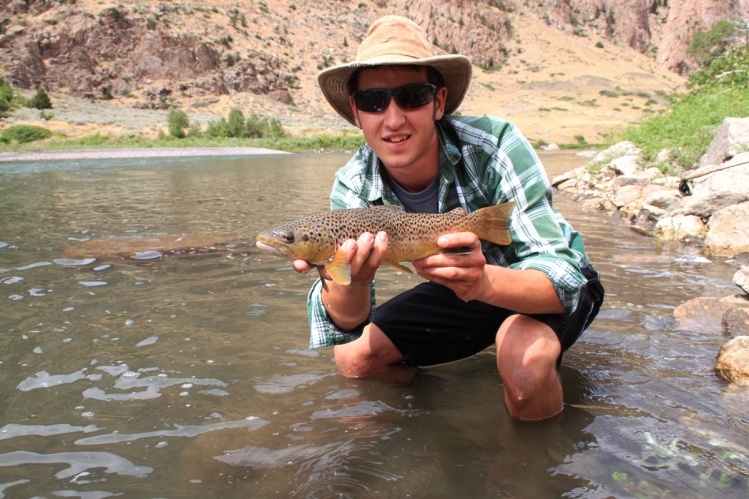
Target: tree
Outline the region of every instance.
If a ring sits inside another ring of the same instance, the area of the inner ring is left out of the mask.
[[[246,133],[245,122],[244,116],[241,110],[237,108],[232,108],[229,113],[227,123],[227,131],[229,137],[237,137],[242,138],[246,137]]]
[[[5,117],[13,107],[13,102],[14,96],[12,88],[8,82],[4,78],[0,76],[0,117]]]
[[[180,109],[171,108],[167,116],[168,127],[170,136],[179,139],[186,138],[185,129],[189,127],[189,121],[186,112]]]
[[[724,54],[730,46],[731,38],[735,36],[737,31],[736,23],[726,20],[717,20],[708,31],[698,31],[693,37],[687,50],[688,54],[695,57],[702,67],[708,67],[716,58]]]
[[[42,86],[38,86],[35,94],[27,103],[27,107],[36,109],[41,110],[48,109],[52,109],[52,103],[50,98]]]

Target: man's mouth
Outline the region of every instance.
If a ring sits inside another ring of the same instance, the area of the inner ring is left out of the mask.
[[[409,138],[410,136],[405,135],[407,136],[388,137],[384,139],[386,142],[397,143],[401,142]]]

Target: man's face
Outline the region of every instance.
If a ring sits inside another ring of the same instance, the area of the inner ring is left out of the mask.
[[[438,159],[438,138],[434,123],[443,116],[447,89],[443,87],[438,90],[434,101],[418,108],[404,109],[392,97],[386,109],[381,112],[367,112],[357,109],[352,96],[350,101],[357,124],[363,131],[366,141],[391,174],[397,177],[399,173],[407,173],[403,169],[427,169],[436,171]],[[428,82],[427,71],[425,67],[417,71],[410,68],[401,68],[397,66],[385,66],[361,70],[359,74],[357,89],[374,88],[392,89],[405,85]]]

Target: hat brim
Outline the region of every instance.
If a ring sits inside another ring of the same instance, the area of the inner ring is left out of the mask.
[[[445,114],[451,114],[456,111],[464,98],[470,84],[472,73],[472,66],[469,58],[461,55],[442,55],[422,59],[404,58],[400,60],[389,57],[385,60],[370,59],[366,62],[357,62],[341,65],[321,71],[318,75],[318,83],[325,98],[335,111],[355,127],[356,124],[349,100],[349,80],[358,69],[387,65],[403,65],[430,66],[438,70],[443,76],[448,92],[445,108]]]

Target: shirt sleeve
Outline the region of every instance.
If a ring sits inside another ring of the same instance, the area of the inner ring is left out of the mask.
[[[311,333],[309,349],[313,349],[347,343],[356,339],[362,334],[364,326],[370,322],[374,314],[375,308],[375,282],[371,282],[370,293],[370,311],[367,320],[353,331],[345,331],[338,329],[328,315],[322,302],[322,279],[318,279],[312,286],[307,296],[307,312]],[[357,172],[363,171],[363,159],[360,151],[336,175],[330,198],[332,210],[366,207],[366,203],[359,195],[367,181],[362,181],[363,175]]]
[[[513,241],[504,254],[510,268],[540,270],[550,279],[563,306],[569,314],[576,308],[580,291],[587,281],[580,271],[580,263],[587,260],[585,255],[571,248],[569,240],[571,229],[565,220],[553,207],[551,187],[542,163],[530,144],[514,126],[508,124],[508,129],[499,134],[500,143],[496,153],[492,159],[493,167],[487,170],[499,185],[494,204],[510,199],[516,202],[510,226]]]

